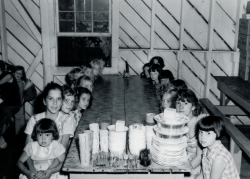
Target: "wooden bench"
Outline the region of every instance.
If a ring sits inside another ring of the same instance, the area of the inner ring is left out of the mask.
[[[250,156],[250,143],[249,139],[236,128],[230,121],[230,119],[225,116],[217,107],[212,104],[210,100],[206,98],[199,99],[201,103],[210,115],[214,115],[222,117],[224,121],[225,125],[225,129],[228,134],[229,134],[230,138],[230,151],[234,159],[238,171],[240,174],[241,161],[242,153],[241,149],[242,150],[246,153],[249,158]]]

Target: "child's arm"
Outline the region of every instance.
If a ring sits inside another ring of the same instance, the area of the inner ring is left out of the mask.
[[[201,164],[202,156],[202,150],[198,144],[196,150],[196,154],[195,158],[191,161],[190,160],[190,164],[192,165],[192,168],[195,168]]]
[[[57,160],[58,161],[59,161],[58,165],[57,166],[53,168],[48,168],[50,169],[46,170],[44,174],[45,174],[44,178],[49,179],[51,176],[53,174],[60,171],[61,168],[64,160],[65,158],[65,153],[64,153],[58,157]]]
[[[210,179],[221,179],[223,172],[226,166],[225,160],[224,162],[222,159],[218,158],[214,160],[212,166],[211,174],[210,175]]]
[[[27,164],[29,169],[32,171],[36,171],[36,170],[32,161],[29,157],[26,161]],[[25,143],[25,147],[29,142],[33,142],[33,139],[30,137],[32,136],[27,134]]]
[[[61,143],[65,149],[66,153],[69,145],[69,142],[70,134],[64,134],[63,136],[62,134],[62,139]]]
[[[35,179],[36,171],[29,170],[25,167],[23,163],[29,158],[30,158],[26,152],[24,151],[20,157],[16,165],[17,165],[17,166],[23,174],[27,176],[28,179]]]

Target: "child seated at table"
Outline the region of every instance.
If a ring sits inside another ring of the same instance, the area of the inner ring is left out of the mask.
[[[76,87],[84,87],[88,89],[89,89],[90,92],[92,92],[93,88],[93,82],[90,77],[83,75],[85,76],[80,77],[77,81],[76,83]]]
[[[177,93],[174,99],[173,100],[173,104],[175,105],[177,113],[183,114],[183,115],[187,116],[190,120],[187,125],[188,129],[189,127],[189,131],[186,135],[187,139],[187,143],[188,145],[186,149],[187,150],[188,158],[193,167],[194,167],[191,173],[194,177],[200,173],[200,167],[202,151],[200,147],[197,142],[197,140],[195,134],[196,125],[200,119],[207,115],[205,114],[201,114],[202,112],[202,107],[198,100],[198,99],[193,91],[189,89],[182,89],[177,92]]]
[[[157,86],[155,87],[160,86],[159,76],[162,70],[162,67],[161,66],[157,64],[153,64],[149,69],[148,72],[149,70],[150,75],[153,85]]]
[[[161,94],[159,95],[163,95],[163,92],[168,90],[169,87],[171,83],[174,79],[174,77],[171,71],[169,70],[162,70],[162,71],[159,76],[158,79],[159,77],[159,81],[161,85],[159,93]]]
[[[75,84],[79,77],[83,76],[84,74],[84,72],[82,68],[76,67],[78,68],[73,68],[71,71],[66,74],[65,78],[66,84],[73,88],[75,87]]]
[[[161,98],[161,102],[160,111],[163,112],[165,108],[175,108],[175,104],[173,104],[173,100],[177,93],[177,89],[172,89],[164,91],[162,96]]]
[[[224,131],[224,122],[222,118],[218,116],[208,116],[203,118],[198,122],[196,130],[196,137],[198,138],[199,142],[203,148],[202,153],[202,173],[196,178],[203,179],[215,179],[219,178],[226,179],[240,179],[237,169],[235,165],[234,160],[231,154],[224,146],[219,139],[221,138]]]
[[[89,76],[94,83],[95,77],[95,75],[94,77],[92,66],[89,64],[87,64],[83,67],[84,73],[85,76]]]
[[[157,64],[161,66],[161,68],[165,68],[163,67],[165,66],[163,58],[159,56],[155,56],[151,58],[150,63],[151,67],[153,64]]]
[[[70,112],[70,114],[75,120],[75,127],[77,127],[80,120],[84,111],[89,108],[91,107],[92,98],[91,91],[86,88],[82,87],[76,87],[75,90],[76,95],[75,96],[75,105],[73,111]]]
[[[148,71],[150,67],[150,63],[145,63],[142,69],[143,69],[143,72],[140,74],[141,78],[150,78],[150,76],[149,71]]]
[[[36,123],[33,131],[31,136],[34,142],[29,142],[24,149],[24,150],[17,163],[17,167],[24,173],[19,176],[19,179],[34,178],[40,178],[60,179],[68,178],[64,175],[60,175],[59,171],[60,171],[62,165],[65,158],[65,149],[62,144],[57,141],[59,138],[59,133],[56,124],[53,120],[47,118],[43,118]],[[30,158],[33,163],[36,170],[29,170],[24,166],[24,162],[25,162]],[[52,164],[54,160],[59,161],[56,166]]]
[[[64,114],[69,114],[73,107],[74,107],[75,103],[75,92],[72,88],[67,85],[64,85],[62,86],[63,90],[63,101],[62,105],[61,110]]]

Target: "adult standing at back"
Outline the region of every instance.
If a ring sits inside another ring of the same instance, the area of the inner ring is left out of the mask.
[[[0,103],[1,101],[0,108],[1,115],[0,120],[0,149],[3,148],[7,147],[7,145],[4,140],[2,136],[3,134],[6,130],[13,120],[14,115],[19,111],[21,103],[19,92],[19,88],[16,80],[13,74],[9,72],[5,71],[5,63],[2,61],[0,61]]]

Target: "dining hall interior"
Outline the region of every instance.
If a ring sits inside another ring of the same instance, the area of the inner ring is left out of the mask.
[[[70,81],[74,70],[78,69],[83,73],[89,68],[93,68],[93,76],[89,77],[93,83],[90,92],[90,102],[81,115],[69,144],[60,170],[71,179],[104,177],[109,178],[144,178],[161,177],[194,179],[191,169],[168,165],[165,160],[160,162],[161,154],[152,154],[152,163],[147,168],[140,165],[136,167],[97,167],[92,165],[87,167],[82,164],[79,145],[80,135],[86,130],[90,130],[90,124],[98,124],[107,123],[111,126],[122,125],[127,130],[123,153],[133,153],[129,145],[132,134],[131,126],[152,126],[147,123],[147,114],[152,113],[156,116],[165,115],[165,111],[162,107],[162,95],[157,94],[162,88],[155,84],[150,73],[170,72],[174,80],[181,80],[186,84],[186,88],[194,93],[202,108],[202,114],[222,117],[225,127],[225,134],[221,139],[223,146],[230,152],[240,178],[245,179],[250,179],[250,94],[250,26],[250,2],[245,0],[115,0],[0,0],[0,69],[3,62],[6,71],[18,84],[18,94],[20,94],[20,104],[18,110],[12,117],[5,130],[0,119],[0,179],[17,179],[22,172],[17,168],[17,163],[25,147],[28,133],[25,132],[32,116],[45,111],[44,88],[53,82],[61,86],[68,85],[74,89],[80,80]],[[26,92],[25,84],[19,84],[15,77],[20,65],[24,70],[26,81],[32,84],[34,92]],[[154,124],[157,129],[151,127],[156,137],[163,136],[159,126],[165,126],[155,119]],[[4,104],[1,88],[5,82],[0,73],[0,102]],[[104,150],[102,146],[100,134],[100,145],[97,150]],[[26,99],[24,97],[35,94],[34,98]],[[110,138],[113,129],[108,129]],[[162,67],[159,72],[155,65]],[[111,154],[111,146],[109,142],[109,151]],[[9,94],[13,90],[9,87]],[[145,70],[148,66],[149,72]]]

